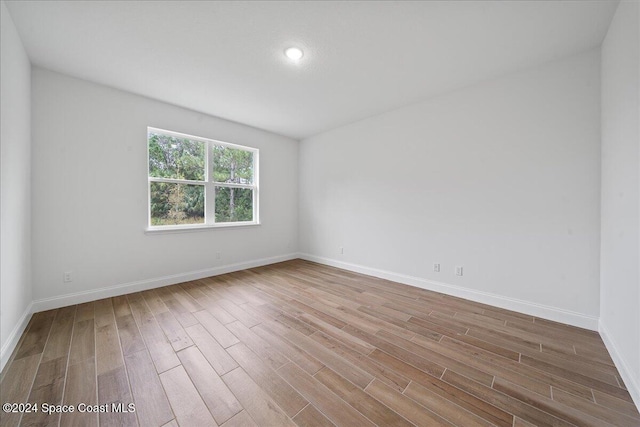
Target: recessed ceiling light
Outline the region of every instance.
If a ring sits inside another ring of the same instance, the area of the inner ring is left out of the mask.
[[[295,47],[288,47],[284,52],[287,57],[291,60],[295,62],[299,61],[303,56],[304,55],[303,51],[299,48]]]

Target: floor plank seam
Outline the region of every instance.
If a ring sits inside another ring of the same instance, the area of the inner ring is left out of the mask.
[[[67,351],[67,362],[65,368],[65,377],[64,377],[60,404],[63,404],[65,400],[65,395],[67,382],[70,363],[71,355],[71,348],[72,350],[74,331],[76,326],[77,306],[75,312],[74,310],[74,315],[68,348]]]
[[[78,321],[92,318],[94,399],[99,403],[99,364],[103,370],[120,363],[123,383],[114,395],[131,396],[132,403],[140,393],[140,378],[158,379],[163,399],[178,389],[167,390],[164,379],[173,378],[190,389],[201,408],[211,417],[216,413],[220,423],[254,422],[281,417],[282,422],[309,422],[314,415],[320,421],[342,424],[348,419],[379,424],[393,414],[410,423],[422,417],[462,426],[480,419],[502,427],[559,422],[601,425],[608,422],[618,425],[640,425],[640,417],[599,336],[588,331],[486,305],[298,260],[202,279],[103,300],[98,304],[69,306],[63,313],[58,310],[31,319],[3,375],[3,381],[10,366],[30,366],[31,384],[15,391],[31,396],[47,348],[58,335],[46,358],[53,358],[66,349],[66,369],[58,382],[63,403],[71,390],[70,369],[87,355]],[[182,359],[189,354],[217,375],[234,403],[220,413],[194,374],[193,365],[188,370]],[[263,402],[272,402],[271,416],[240,405],[239,389],[229,387],[231,378],[259,392]],[[19,365],[15,360],[24,342],[23,354],[43,346],[36,357]],[[179,421],[171,400],[161,418]],[[219,349],[205,356],[200,347],[204,338]],[[101,353],[116,338],[118,347],[100,363]],[[134,365],[150,369],[155,378],[135,375]],[[109,327],[98,337],[97,313]],[[310,386],[329,394],[315,404],[312,399],[322,398]],[[49,327],[43,344],[31,345]],[[218,350],[230,362],[214,362]],[[145,424],[137,410],[132,423]],[[66,317],[74,310],[70,326]],[[270,380],[283,385],[270,386]]]
[[[36,369],[34,376],[28,391],[26,394],[25,402],[29,402],[29,396],[31,395],[37,376],[38,371],[42,363],[46,347],[49,341],[53,327],[53,323],[55,316],[51,320],[52,323],[49,329],[46,340],[39,358],[38,369]],[[19,419],[18,425],[21,425],[23,416],[24,418],[24,413],[21,413]],[[56,316],[58,311],[56,310]],[[30,402],[33,403],[35,402]]]

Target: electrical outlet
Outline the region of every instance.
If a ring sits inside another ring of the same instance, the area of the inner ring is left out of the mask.
[[[339,247],[339,251],[342,256],[344,253],[344,247]]]
[[[440,268],[441,268],[439,263],[434,263],[433,266],[433,271],[436,272],[440,272]]]
[[[219,260],[221,259],[221,254],[220,252],[216,252],[216,259]]]
[[[69,283],[73,281],[72,272],[70,271],[68,271],[63,273],[63,282],[65,283]]]
[[[463,267],[461,266],[456,266],[455,271],[456,276],[463,276]]]

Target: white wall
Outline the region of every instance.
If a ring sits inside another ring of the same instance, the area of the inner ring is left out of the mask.
[[[640,33],[639,29],[640,9],[637,1],[623,1],[619,5],[602,47],[602,209],[601,213],[602,231],[601,266],[601,333],[636,403],[640,408],[640,197]]]
[[[207,276],[232,268],[246,267],[262,262],[275,261],[297,252],[297,156],[298,144],[295,140],[45,70],[33,68],[33,289],[36,310],[190,279]],[[147,223],[147,126],[156,127],[260,148],[260,226],[204,230],[196,232],[157,234],[144,234]],[[63,283],[64,271],[73,271],[73,283]],[[73,297],[59,297],[78,292],[84,293]],[[216,252],[221,252],[221,261],[215,258]]]
[[[0,90],[1,94],[0,121],[0,157],[1,161],[0,192],[0,232],[1,236],[0,261],[0,322],[1,360],[0,369],[4,366],[28,319],[24,314],[30,314],[28,309],[31,302],[31,216],[31,187],[30,84],[30,63],[5,4],[1,2]]]
[[[451,93],[339,128],[302,141],[299,154],[300,250],[308,258],[586,327],[596,328],[599,311],[600,115],[599,51],[595,50]],[[454,276],[455,265],[464,266],[464,277]],[[442,272],[433,273],[434,262],[441,263]]]

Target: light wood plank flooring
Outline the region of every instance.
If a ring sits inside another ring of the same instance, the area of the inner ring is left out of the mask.
[[[0,425],[123,426],[394,426],[640,426],[640,417],[598,333],[584,330],[485,305],[299,260],[34,314],[1,378],[1,401],[76,405],[75,413],[1,413]],[[77,412],[79,403],[95,408],[110,408],[105,412]],[[136,412],[113,412],[112,402],[125,409],[133,402]]]

